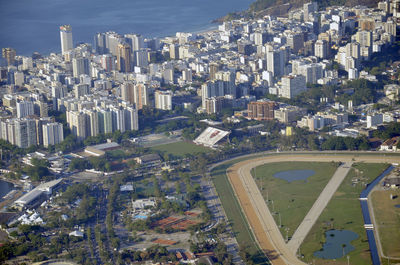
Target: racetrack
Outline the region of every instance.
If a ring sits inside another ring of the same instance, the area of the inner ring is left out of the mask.
[[[349,169],[348,166],[355,162],[378,163],[398,163],[400,160],[399,156],[381,155],[364,155],[360,153],[336,154],[331,154],[310,152],[310,154],[288,154],[270,155],[259,158],[250,159],[235,164],[227,170],[228,177],[249,224],[258,244],[270,260],[272,264],[306,264],[297,258],[295,252],[329,201]],[[320,201],[309,211],[314,211],[307,215],[303,221],[295,238],[302,241],[286,244],[266,204],[266,203],[250,173],[251,168],[268,163],[279,162],[284,162],[305,161],[321,162],[338,161],[347,163],[346,168],[341,168],[336,181],[332,177],[333,182],[330,188],[324,189],[320,196]]]

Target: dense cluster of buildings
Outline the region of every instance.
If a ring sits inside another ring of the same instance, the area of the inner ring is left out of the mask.
[[[266,102],[256,102],[254,95],[271,94],[290,99],[307,90],[310,84],[336,84],[340,82],[337,68],[333,67],[334,61],[344,70],[348,72],[348,79],[367,78],[374,81],[374,76],[362,71],[360,62],[370,59],[372,54],[383,50],[394,41],[399,17],[396,1],[383,1],[374,10],[363,6],[351,7],[332,7],[319,12],[317,2],[307,3],[302,8],[290,12],[288,18],[266,16],[261,19],[242,19],[225,22],[215,30],[199,34],[181,33],[163,39],[147,38],[137,34],[121,35],[115,32],[96,33],[94,45],[82,44],[74,45],[71,25],[60,26],[61,54],[54,54],[44,57],[36,53],[31,57],[17,56],[13,48],[4,48],[1,53],[8,66],[0,68],[0,77],[3,82],[0,91],[3,103],[0,114],[0,138],[22,147],[33,145],[47,146],[59,143],[63,140],[63,126],[49,116],[49,111],[65,112],[68,126],[73,134],[80,140],[103,133],[110,133],[117,131],[138,130],[138,110],[148,106],[163,110],[172,110],[175,105],[199,112],[218,113],[227,107],[247,109],[247,118],[262,120],[276,119],[288,123],[298,120],[300,126],[317,129],[332,122],[321,114],[300,118],[306,114],[291,106],[278,107],[276,103]],[[387,96],[398,97],[398,89],[392,89]],[[381,118],[373,116],[370,123],[376,123]],[[202,83],[197,87],[193,87],[193,81]]]

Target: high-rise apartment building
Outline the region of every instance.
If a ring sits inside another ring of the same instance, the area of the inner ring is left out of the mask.
[[[165,110],[172,110],[172,92],[170,91],[155,91],[155,108]]]
[[[136,51],[138,51],[144,48],[146,48],[143,36],[139,34],[127,34],[124,36],[127,42],[128,42],[132,49],[132,53]]]
[[[117,69],[118,71],[127,73],[132,71],[131,66],[132,66],[131,59],[131,47],[126,43],[122,43],[118,45],[117,65]]]
[[[358,43],[360,43],[361,46],[372,47],[373,41],[373,36],[371,31],[363,30],[356,32],[355,38]]]
[[[267,70],[272,73],[274,77],[278,77],[284,75],[284,69],[286,62],[285,54],[285,50],[283,49],[275,49],[272,45],[268,45],[266,46],[266,50],[267,56],[266,54],[267,60]]]
[[[126,101],[132,104],[136,103],[135,102],[134,91],[135,84],[133,82],[125,81],[121,86],[121,96],[122,100]]]
[[[145,49],[139,49],[141,50],[137,50],[134,52],[135,58],[135,65],[139,67],[147,67],[149,63],[148,60],[148,51]]]
[[[67,114],[67,124],[68,122],[70,128],[73,135],[76,136],[79,141],[83,141],[85,138],[89,136],[88,133],[86,121],[86,116],[83,112],[73,111],[68,111]]]
[[[139,129],[138,120],[138,113],[136,108],[131,107],[127,107],[125,113],[125,125],[127,130],[137,130]]]
[[[31,101],[21,101],[16,103],[17,112],[17,116],[18,118],[22,118],[27,116],[34,115],[34,103]]]
[[[62,54],[63,54],[73,49],[73,44],[72,31],[72,27],[69,25],[62,25],[64,26],[60,26],[60,34],[61,46],[61,50]]]
[[[307,90],[306,85],[306,80],[304,76],[300,75],[290,75],[282,77],[282,86],[279,92],[280,96],[285,98],[289,98],[290,99]]]
[[[277,106],[275,102],[271,101],[257,101],[253,102],[248,103],[248,118],[258,120],[270,120],[274,119],[274,110],[275,110]]]
[[[150,105],[149,94],[150,94],[149,87],[147,84],[139,83],[134,86],[134,102],[136,106],[136,109],[140,110],[141,109],[145,106]]]
[[[75,98],[80,98],[82,96],[90,94],[91,91],[90,90],[89,85],[85,84],[78,84],[74,86],[74,90]]]
[[[31,146],[33,145],[37,145],[36,124],[35,120],[33,119],[16,119],[14,123],[15,125],[15,143],[18,147],[22,148],[26,148]]]
[[[224,88],[223,81],[219,80],[215,80],[213,81],[208,81],[201,86],[202,102],[202,108],[205,109],[206,109],[206,99],[208,98],[215,97],[219,97],[224,96]]]
[[[325,59],[328,58],[329,54],[328,48],[329,50],[328,43],[328,42],[324,40],[318,40],[315,42],[314,53],[315,51],[315,56],[321,58],[321,59]]]
[[[72,61],[73,76],[78,79],[80,75],[84,74],[88,75],[90,74],[89,61],[87,58],[81,57],[77,57],[79,58],[73,58]]]
[[[101,65],[104,70],[108,72],[115,70],[115,57],[113,55],[109,54],[103,54],[101,58]]]
[[[42,125],[43,141],[43,146],[48,147],[49,145],[53,145],[61,143],[64,139],[63,131],[63,127],[61,123],[53,122],[55,123],[50,123],[44,124]]]
[[[6,59],[8,66],[14,65],[15,64],[16,50],[8,47],[9,48],[3,48],[2,51],[2,56],[5,60]]]

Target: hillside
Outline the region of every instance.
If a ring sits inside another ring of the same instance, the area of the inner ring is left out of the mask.
[[[294,8],[298,8],[302,6],[305,2],[310,2],[310,0],[257,0],[251,4],[248,10],[249,13],[254,16],[271,15],[285,15],[289,11]],[[351,6],[360,5],[364,5],[369,7],[376,6],[379,1],[377,0],[316,0],[320,8],[324,9],[329,6],[339,5]]]
[[[212,22],[220,23],[234,19],[237,19],[241,17],[261,17],[267,15],[279,16],[283,16],[287,15],[290,10],[302,7],[304,3],[310,2],[310,0],[257,0],[251,4],[247,11],[231,13],[223,17],[215,20]],[[377,6],[378,0],[316,0],[316,1],[321,9],[324,9],[329,6],[340,5],[350,6],[363,5],[370,7]]]

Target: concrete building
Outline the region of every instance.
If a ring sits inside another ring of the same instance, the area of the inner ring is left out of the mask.
[[[51,123],[43,124],[42,127],[43,139],[43,143],[44,147],[48,147],[49,145],[53,145],[61,143],[64,139],[63,132],[63,126],[61,123],[53,122],[55,123]]]
[[[82,57],[72,58],[72,63],[73,75],[75,78],[79,78],[82,74],[88,75],[90,74],[89,67],[89,60],[86,58]]]
[[[290,75],[282,77],[282,85],[280,89],[279,90],[279,95],[282,97],[288,98],[290,99],[294,97],[307,90],[305,77],[301,75]]]
[[[20,102],[16,102],[17,116],[17,118],[22,118],[27,116],[34,115],[34,103],[31,101],[18,101]]]
[[[329,50],[328,42],[327,42],[324,40],[318,40],[315,42],[314,53],[315,51],[315,56],[319,58],[324,59],[328,58],[329,54],[328,48]]]
[[[375,126],[383,123],[383,114],[375,114],[371,115],[368,115],[367,118],[367,128],[375,127]]]
[[[75,98],[79,98],[83,96],[88,95],[91,93],[89,86],[90,85],[82,84],[78,84],[74,86],[74,92]]]
[[[272,101],[257,101],[255,102],[250,102],[247,107],[248,107],[248,117],[249,119],[262,120],[270,120],[274,119],[274,111],[277,107],[276,103]]]
[[[294,106],[287,106],[282,108],[276,109],[274,111],[274,118],[283,123],[291,123],[301,118],[306,112],[306,111],[298,107]]]
[[[221,96],[217,97],[205,98],[205,109],[206,113],[210,114],[217,113],[221,112],[225,104],[227,99]]]
[[[174,94],[170,91],[161,91],[157,90],[156,92],[155,90],[155,108],[165,110],[172,110],[172,94]]]
[[[73,45],[72,31],[72,27],[69,25],[62,25],[64,26],[60,26],[60,34],[61,46],[61,50],[62,54],[64,54],[74,48]]]
[[[9,66],[11,66],[15,64],[16,50],[12,48],[8,47],[9,48],[2,48],[2,56],[5,60],[6,59],[8,67]]]
[[[88,130],[88,128],[86,122],[86,116],[83,112],[73,111],[68,111],[67,114],[67,123],[69,124],[69,128],[70,128],[73,135],[76,136],[79,141],[83,141],[86,137],[90,136]]]
[[[373,38],[372,33],[371,31],[364,30],[360,30],[355,34],[355,38],[358,43],[360,43],[360,46],[372,47],[373,42]]]
[[[31,119],[27,119],[23,118],[25,119],[16,119],[14,123],[15,125],[15,145],[16,145],[21,148],[27,148],[33,145],[37,145],[36,123],[35,120]]]
[[[117,70],[121,72],[128,73],[132,71],[131,52],[131,47],[126,43],[121,43],[118,45],[117,54]]]

